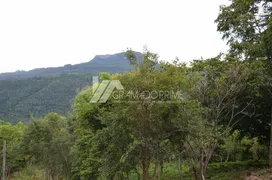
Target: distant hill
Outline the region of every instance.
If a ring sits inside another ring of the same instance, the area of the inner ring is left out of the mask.
[[[0,119],[15,123],[19,121],[27,121],[30,117],[31,114],[36,117],[40,117],[45,115],[49,112],[56,112],[62,115],[65,115],[71,111],[74,98],[78,92],[92,85],[92,76],[99,74],[99,72],[120,73],[133,69],[133,67],[125,57],[125,52],[112,55],[99,55],[94,57],[94,59],[88,62],[75,65],[66,65],[62,67],[48,68],[41,68],[28,71],[19,71],[12,73],[6,73],[0,74]],[[136,57],[141,60],[141,53],[135,52]]]
[[[64,66],[60,67],[40,68],[35,69],[28,71],[19,71],[8,73],[1,73],[0,76],[0,80],[22,79],[36,77],[41,77],[50,75],[71,74],[83,74],[88,73],[97,74],[100,72],[104,72],[115,73],[128,71],[132,69],[133,67],[126,58],[124,51],[123,53],[119,53],[111,55],[98,55],[94,57],[91,61],[84,63],[73,65],[68,64]],[[139,52],[134,52],[136,56],[139,61],[142,59],[142,54]]]
[[[72,110],[72,106],[74,98],[78,92],[86,88],[91,86],[92,82],[92,74],[64,74],[66,75],[61,75],[41,77],[36,77],[28,79],[14,80],[0,80],[0,119],[15,123],[19,121],[27,121],[31,114],[36,117],[40,117],[43,116],[49,112],[56,112],[60,114],[65,115]]]

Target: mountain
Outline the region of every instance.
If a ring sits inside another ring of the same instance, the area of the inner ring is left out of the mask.
[[[72,106],[74,99],[78,92],[92,85],[92,76],[99,74],[99,72],[120,73],[133,69],[133,67],[126,58],[125,53],[118,53],[111,55],[97,55],[89,62],[73,65],[66,65],[61,67],[49,68],[41,68],[28,71],[19,71],[11,73],[4,73],[0,74],[0,119],[13,123],[20,121],[27,121],[32,116],[37,117],[41,117],[50,112],[56,112],[62,115],[66,115],[72,111]],[[142,54],[135,51],[135,54],[141,62]]]
[[[63,74],[65,75],[60,75],[40,77],[36,77],[27,79],[13,80],[0,80],[0,119],[15,123],[19,121],[27,121],[32,114],[35,117],[40,117],[45,115],[49,112],[56,112],[60,114],[65,115],[71,111],[74,98],[78,92],[92,85],[92,74]]]
[[[133,67],[129,62],[126,57],[124,51],[123,53],[119,53],[111,55],[98,55],[94,57],[91,61],[84,63],[74,65],[68,64],[64,66],[60,67],[40,68],[35,69],[28,71],[19,71],[8,73],[1,73],[0,76],[0,80],[22,79],[36,77],[41,77],[50,75],[71,74],[83,74],[87,73],[98,74],[99,72],[103,72],[116,73],[128,71],[132,69]],[[142,58],[142,54],[139,52],[134,52],[136,57],[140,62]]]

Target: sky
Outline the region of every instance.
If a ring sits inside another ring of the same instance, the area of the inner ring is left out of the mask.
[[[75,64],[90,61],[95,55],[112,54],[124,51],[129,47],[136,51],[142,51],[145,44],[150,50],[159,54],[161,60],[172,60],[176,57],[183,61],[190,61],[194,59],[213,57],[227,50],[226,42],[221,39],[221,35],[216,30],[216,25],[214,22],[219,12],[219,5],[228,4],[229,0],[210,0],[206,1],[200,0],[189,1],[173,0],[76,0],[0,0],[0,72],[10,72],[18,70],[27,70],[44,67],[53,67],[62,66],[66,64]]]

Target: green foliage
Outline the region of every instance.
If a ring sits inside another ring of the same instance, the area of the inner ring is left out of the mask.
[[[3,107],[3,117],[27,117],[31,116],[32,120],[26,125],[20,123],[13,125],[4,121],[0,121],[0,143],[7,140],[7,163],[8,173],[14,174],[14,177],[31,178],[43,178],[41,174],[52,179],[141,179],[158,178],[165,179],[196,178],[228,178],[222,174],[221,169],[229,168],[223,166],[227,164],[214,162],[249,160],[259,161],[264,158],[267,153],[267,127],[269,127],[268,117],[270,117],[271,91],[263,87],[270,87],[265,61],[239,61],[235,57],[223,59],[222,55],[211,59],[194,61],[190,67],[176,60],[172,63],[163,62],[157,65],[158,55],[146,49],[143,55],[144,59],[141,63],[129,50],[127,53],[128,59],[137,62],[134,70],[120,74],[100,73],[100,81],[107,80],[114,82],[118,79],[124,88],[123,90],[114,90],[106,103],[91,103],[94,93],[92,88],[86,88],[90,83],[91,75],[65,75],[35,78],[25,81],[30,84],[21,83],[25,80],[3,81],[7,88],[0,92],[4,95],[1,100],[8,102]],[[62,116],[70,108],[74,111],[69,117]],[[15,111],[5,113],[7,107],[13,107]],[[26,110],[31,112],[33,107],[33,115],[27,115]],[[218,171],[218,175],[211,174],[211,170]],[[231,163],[227,163],[231,170],[234,173]],[[34,119],[44,114],[44,118]],[[47,96],[42,102],[38,99]],[[47,114],[48,111],[57,112]],[[100,86],[99,81],[95,86]],[[30,171],[31,166],[34,170]]]
[[[125,53],[119,53],[113,55],[97,56],[90,62],[74,65],[67,65],[63,67],[35,69],[30,71],[20,71],[13,73],[8,73],[0,74],[0,119],[3,119],[14,124],[20,121],[29,121],[31,114],[35,117],[39,118],[44,116],[50,112],[56,112],[62,115],[67,115],[73,111],[72,107],[75,96],[81,91],[91,86],[92,82],[92,76],[101,74],[101,80],[109,78],[109,73],[122,73],[133,69],[126,58]],[[137,52],[132,52],[139,61],[141,60],[141,53]],[[108,72],[106,73],[102,73],[100,72]]]
[[[0,81],[0,118],[12,123],[17,123],[19,120],[26,121],[30,119],[31,114],[35,117],[41,117],[45,116],[48,112],[56,112],[63,115],[66,115],[73,110],[72,109],[73,100],[77,93],[86,88],[90,86],[92,82],[92,74],[88,74],[84,75],[64,75],[58,76],[40,77],[24,80]]]
[[[44,119],[38,120],[33,120],[29,125],[24,137],[24,142],[27,159],[28,162],[34,163],[43,167],[49,175],[53,177],[64,178],[68,178],[71,170],[70,165],[71,165],[70,148],[72,145],[72,136],[69,131],[69,124],[65,118],[55,113],[49,113]]]
[[[252,0],[232,0],[230,6],[221,6],[220,14],[218,16],[215,22],[217,23],[218,31],[223,33],[223,39],[227,39],[230,46],[229,56],[233,57],[237,57],[241,59],[243,58],[247,60],[255,60],[263,58],[268,59],[270,58],[270,51],[269,53],[270,44],[268,36],[270,32],[271,12],[271,5],[265,0],[260,0],[256,1]]]
[[[101,72],[99,75],[100,81],[106,80],[110,80],[111,75],[110,74],[105,72]]]
[[[14,179],[32,179],[30,180],[35,179],[45,179],[45,174],[44,169],[37,166],[30,165],[19,171],[14,173],[12,176]]]
[[[6,141],[7,157],[7,164],[6,166],[8,173],[13,173],[13,172],[21,169],[24,165],[24,150],[23,152],[21,148],[23,144],[23,142],[24,132],[26,128],[26,126],[20,122],[15,125],[10,125],[12,124],[7,123],[0,125],[0,149],[4,148],[3,147],[3,141]],[[1,153],[1,157],[2,159],[2,155]],[[1,164],[0,167],[2,166]]]
[[[247,136],[241,137],[239,130],[235,130],[232,134],[225,139],[224,140],[224,145],[223,143],[221,147],[225,152],[226,150],[226,162],[230,160],[233,161],[240,161],[245,160],[245,155],[251,154],[252,160],[257,161],[265,157],[264,155],[267,153],[267,148],[265,145],[261,144],[260,138],[257,137],[251,138]]]

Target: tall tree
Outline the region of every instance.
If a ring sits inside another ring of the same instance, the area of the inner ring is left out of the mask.
[[[218,31],[223,33],[223,39],[227,40],[230,47],[229,55],[233,58],[234,57],[239,57],[237,58],[248,60],[265,59],[270,61],[271,55],[271,35],[271,19],[272,9],[271,2],[266,0],[232,0],[230,5],[226,6],[221,6],[219,15],[215,21],[217,23]]]
[[[226,136],[229,131],[240,119],[248,114],[247,108],[250,106],[250,102],[246,105],[240,103],[243,102],[239,99],[239,95],[245,90],[249,75],[249,71],[246,64],[238,62],[232,62],[221,61],[216,58],[212,58],[205,61],[194,61],[192,68],[193,72],[200,75],[199,81],[192,87],[192,96],[199,100],[199,101],[203,107],[207,108],[208,112],[201,117],[206,120],[203,125],[204,131],[203,136],[199,138],[198,148],[200,153],[200,173],[201,179],[205,180],[205,174],[208,164],[211,159],[215,149],[218,145],[219,141]]]
[[[271,84],[272,76],[271,72],[272,68],[272,32],[272,3],[268,0],[232,0],[230,5],[226,6],[221,6],[221,10],[219,15],[215,21],[217,23],[218,31],[223,33],[223,39],[227,40],[230,47],[228,55],[228,60],[239,59],[237,60],[261,61],[265,61],[265,73],[262,74],[266,82],[270,83],[263,83],[262,81],[255,83],[262,89],[254,99],[256,104],[255,105],[257,114],[254,119],[263,122],[263,127],[267,127],[266,125],[270,123],[270,129],[272,133],[272,123],[269,122],[272,116],[271,111],[272,107],[271,100],[271,96],[266,90],[271,87],[266,84]],[[270,159],[270,168],[272,168],[272,136],[270,136],[271,141],[269,146],[271,146],[269,155]],[[267,129],[264,134],[268,134]]]
[[[60,178],[67,179],[69,178],[71,169],[70,170],[71,164],[70,148],[72,145],[72,137],[69,130],[68,122],[65,118],[61,116],[56,113],[50,113],[41,120],[33,120],[29,125],[24,137],[24,142],[25,152],[28,158],[27,159],[28,163],[40,165],[45,168],[47,176],[53,178],[51,179],[56,179]]]

